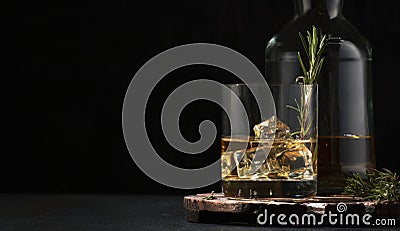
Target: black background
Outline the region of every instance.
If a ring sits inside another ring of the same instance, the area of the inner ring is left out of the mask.
[[[264,49],[268,41],[293,16],[293,2],[289,0],[267,0],[235,1],[227,0],[155,1],[102,0],[98,1],[70,1],[26,2],[18,6],[17,20],[9,23],[17,30],[15,53],[17,57],[16,84],[7,100],[14,106],[7,112],[13,120],[4,122],[12,125],[13,130],[6,134],[9,138],[1,155],[0,172],[1,192],[96,193],[188,193],[213,190],[220,191],[219,183],[198,190],[179,190],[160,185],[149,178],[134,164],[127,150],[123,139],[121,114],[124,95],[133,76],[143,64],[158,53],[178,45],[200,42],[214,43],[229,47],[245,55],[264,73]],[[396,110],[400,101],[397,96],[400,88],[399,51],[400,20],[396,8],[386,1],[346,0],[344,6],[344,14],[370,42],[373,48],[373,85],[375,113],[376,153],[378,168],[384,167],[400,172],[398,143],[400,130],[400,119]],[[219,158],[219,140],[209,150],[197,157],[185,155],[168,146],[160,130],[159,114],[164,99],[173,89],[187,81],[200,78],[212,79],[224,83],[234,81],[236,77],[217,68],[200,66],[191,66],[176,70],[164,78],[153,92],[148,105],[147,128],[152,131],[150,138],[162,157],[171,163],[184,167],[201,167],[211,163]],[[200,101],[187,106],[181,116],[182,134],[189,140],[194,141],[199,138],[198,125],[204,119],[214,120],[219,128],[220,109],[211,103]]]

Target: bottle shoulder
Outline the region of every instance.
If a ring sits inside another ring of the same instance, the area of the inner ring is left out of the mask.
[[[299,38],[299,31],[306,37],[306,30],[311,31],[311,25],[314,25],[329,37],[327,50],[331,52],[336,51],[340,58],[351,58],[372,59],[372,49],[368,41],[345,17],[330,19],[306,16],[302,16],[293,19],[284,26],[281,31],[272,37],[267,43],[265,53],[267,59],[273,59],[277,58],[282,59],[282,55],[288,57],[297,58],[297,51],[303,51],[303,48]]]

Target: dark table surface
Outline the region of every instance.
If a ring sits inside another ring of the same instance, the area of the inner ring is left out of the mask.
[[[96,195],[52,194],[48,195],[40,194],[0,194],[0,230],[50,230],[54,231],[61,230],[260,230],[284,230],[289,228],[252,227],[210,224],[190,223],[186,221],[183,206],[183,196],[128,195]],[[330,230],[340,230],[337,228],[322,228]],[[385,230],[399,230],[394,227],[391,229],[386,228]],[[304,230],[309,230],[309,228],[304,228]],[[361,230],[358,228],[352,230]]]

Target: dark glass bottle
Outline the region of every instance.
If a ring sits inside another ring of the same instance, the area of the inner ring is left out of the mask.
[[[330,37],[324,53],[325,61],[318,81],[319,87],[319,115],[318,124],[319,128],[318,149],[318,194],[335,194],[343,191],[345,184],[345,177],[351,172],[365,174],[366,169],[375,167],[372,90],[371,73],[372,51],[368,42],[342,14],[343,0],[294,0],[295,8],[294,18],[278,33],[268,42],[265,53],[266,80],[271,84],[294,83],[296,78],[302,74],[297,55],[298,51],[305,53],[298,35],[299,31],[305,36],[307,30],[311,32],[313,24],[317,27],[320,33],[326,34]]]

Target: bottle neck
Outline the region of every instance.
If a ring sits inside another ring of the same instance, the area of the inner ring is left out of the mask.
[[[295,2],[295,9],[296,15],[303,15],[309,13],[316,13],[319,15],[326,15],[330,18],[342,17],[343,2],[343,0],[294,0]]]

